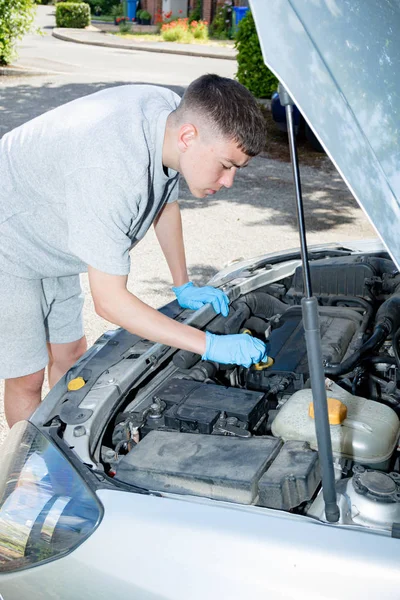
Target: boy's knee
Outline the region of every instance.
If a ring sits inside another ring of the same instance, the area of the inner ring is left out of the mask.
[[[5,390],[14,394],[24,394],[31,395],[40,394],[43,385],[44,377],[44,369],[31,374],[19,377],[9,379],[5,380]]]
[[[84,335],[82,338],[74,342],[62,344],[49,344],[49,349],[50,365],[66,370],[72,366],[87,350],[87,343],[86,338]]]
[[[85,336],[81,338],[81,339],[77,341],[75,346],[73,347],[70,358],[71,362],[71,364],[73,364],[78,360],[80,359],[83,354],[87,351],[87,341]]]

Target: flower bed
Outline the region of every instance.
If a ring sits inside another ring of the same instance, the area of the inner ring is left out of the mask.
[[[164,41],[187,43],[192,43],[201,40],[208,40],[208,22],[202,20],[189,22],[189,18],[179,18],[166,23],[161,26],[161,34]]]

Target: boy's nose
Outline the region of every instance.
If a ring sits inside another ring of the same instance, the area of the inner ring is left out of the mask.
[[[224,173],[220,180],[220,182],[224,187],[229,188],[232,186],[236,172],[236,170],[234,167],[224,172]]]

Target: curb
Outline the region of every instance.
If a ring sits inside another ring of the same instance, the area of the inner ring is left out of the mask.
[[[160,48],[149,46],[145,46],[141,44],[122,44],[105,41],[93,41],[78,39],[70,35],[64,33],[60,33],[60,28],[55,28],[52,32],[53,37],[65,41],[89,45],[122,49],[127,50],[162,53],[179,55],[183,55],[208,58],[214,58],[228,60],[236,60],[236,56],[221,55],[211,51],[205,51],[199,52],[178,48]]]

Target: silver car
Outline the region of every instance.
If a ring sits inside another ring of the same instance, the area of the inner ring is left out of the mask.
[[[371,220],[381,239],[308,248],[310,284],[318,305],[319,354],[307,356],[302,305],[306,289],[305,265],[298,250],[261,256],[226,269],[210,281],[230,295],[230,316],[216,316],[210,305],[192,313],[172,303],[159,310],[178,320],[219,334],[245,331],[266,341],[271,362],[247,368],[201,361],[200,356],[156,344],[121,330],[104,335],[50,392],[29,421],[14,425],[3,447],[0,471],[0,598],[11,600],[134,598],[144,600],[185,600],[262,598],[285,599],[400,599],[400,585],[400,383],[400,148],[400,5],[396,0],[254,0],[250,1],[266,63],[279,78]],[[315,371],[323,371],[323,399],[315,384]]]

